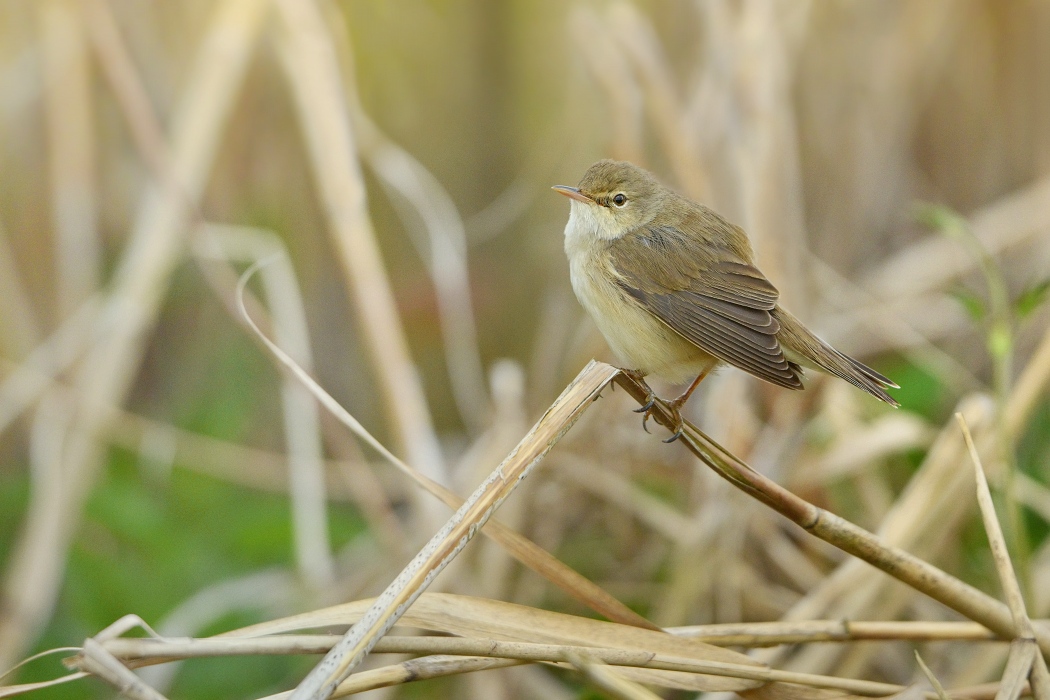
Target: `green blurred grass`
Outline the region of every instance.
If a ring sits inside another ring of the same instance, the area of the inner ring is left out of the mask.
[[[177,467],[166,482],[141,478],[137,456],[114,450],[109,463],[110,476],[89,502],[84,524],[74,548],[56,616],[35,650],[39,651],[69,643],[94,634],[123,615],[132,612],[155,624],[178,604],[208,585],[273,566],[293,567],[287,500],[282,496],[248,491]],[[309,659],[261,658],[247,659],[218,659],[187,662],[172,697],[213,698],[252,697],[287,686],[309,666]],[[329,508],[332,542],[338,548],[363,531],[365,525],[352,507],[335,504]],[[81,683],[42,692],[33,697],[48,698],[112,697],[110,688],[96,683]],[[223,617],[203,633],[210,634],[268,619],[266,611],[250,609],[251,601],[244,601],[248,609]],[[25,682],[52,678],[56,670],[47,662],[37,662],[22,678]],[[15,489],[4,489],[5,506]],[[26,490],[24,482],[18,489],[24,502]],[[16,513],[24,504],[14,503]]]
[[[135,453],[113,448],[106,463],[107,476],[93,492],[71,556],[56,614],[34,651],[75,643],[97,632],[125,614],[135,613],[154,625],[161,621],[174,607],[209,585],[271,567],[295,568],[287,497],[248,490],[180,467],[149,464]],[[150,360],[162,362],[165,352],[184,352],[194,359],[180,386],[152,387],[151,396],[140,396],[146,403],[169,395],[178,414],[177,427],[224,439],[243,440],[266,432],[276,395],[275,371],[238,328],[232,328],[226,342],[203,341],[209,336],[181,335],[189,347],[155,349]],[[190,661],[180,673],[172,697],[213,698],[253,697],[289,687],[310,665],[309,659],[257,658]],[[28,499],[28,468],[5,470],[5,482],[0,490],[0,541],[7,552]],[[328,512],[332,546],[339,548],[364,531],[365,525],[355,508],[346,504],[330,504]],[[93,681],[41,691],[34,698],[100,698],[113,696],[108,686]],[[214,623],[205,634],[266,620],[269,613],[247,607]],[[35,662],[19,679],[24,682],[53,678],[57,673],[54,660]],[[174,326],[187,329],[186,317]],[[169,316],[179,316],[183,311],[169,310]]]

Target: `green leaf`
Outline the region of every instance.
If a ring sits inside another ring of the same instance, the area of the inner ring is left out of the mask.
[[[1025,318],[1037,309],[1046,299],[1050,290],[1050,278],[1047,278],[1023,291],[1014,304],[1016,314],[1019,319]]]
[[[917,202],[913,209],[913,216],[916,221],[928,227],[939,231],[952,237],[958,237],[965,233],[967,226],[965,218],[947,206],[928,202]]]
[[[979,322],[983,320],[987,314],[987,307],[985,301],[974,292],[964,287],[959,286],[949,291],[949,294],[960,303],[968,314],[974,321]]]
[[[989,350],[993,357],[997,359],[1001,359],[1008,356],[1011,351],[1013,339],[1009,328],[1001,324],[996,324],[989,332],[987,341]]]

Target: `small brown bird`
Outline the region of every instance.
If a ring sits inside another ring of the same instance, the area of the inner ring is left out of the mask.
[[[571,199],[571,212],[564,234],[573,290],[619,358],[638,379],[652,373],[677,384],[696,377],[681,396],[665,404],[679,420],[671,442],[681,435],[680,408],[707,374],[725,362],[778,386],[801,391],[804,366],[836,375],[890,405],[900,406],[884,389],[898,386],[886,377],[829,346],[777,303],[779,292],[754,265],[754,255],[745,232],[705,206],[686,199],[658,182],[652,174],[628,162],[603,160],[591,165],[577,187],[559,186],[552,188]],[[649,415],[657,397],[651,395],[640,411]]]

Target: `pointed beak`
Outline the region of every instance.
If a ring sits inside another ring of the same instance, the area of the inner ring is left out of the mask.
[[[557,185],[552,187],[553,190],[572,199],[589,204],[593,204],[595,201],[584,194],[577,188],[568,186]]]

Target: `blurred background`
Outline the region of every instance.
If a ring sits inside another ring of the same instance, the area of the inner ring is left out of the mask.
[[[899,382],[897,412],[844,384],[812,377],[807,392],[785,392],[728,369],[703,383],[686,416],[784,486],[999,596],[953,411],[962,410],[986,449],[987,468],[1033,617],[1050,615],[1048,319],[1043,299],[1050,263],[1050,4],[1041,0],[580,2],[205,0],[0,0],[0,668],[40,649],[78,644],[124,614],[135,613],[167,635],[203,635],[381,591],[448,515],[316,408],[246,328],[233,300],[237,275],[258,259],[270,262],[248,285],[251,316],[382,442],[419,469],[466,495],[503,458],[589,358],[614,359],[572,295],[561,240],[569,206],[548,187],[575,183],[594,159],[627,158],[745,227],[784,304],[826,339]],[[505,521],[660,625],[789,619],[955,619],[954,614],[814,540],[702,469],[686,451],[645,434],[624,393],[608,391],[502,510]],[[191,662],[149,678],[176,697],[248,699],[294,686],[312,660],[248,658]],[[581,614],[588,612],[485,541],[477,541],[439,580],[440,589]],[[917,677],[910,642],[784,647],[758,653],[779,668],[906,683]],[[387,697],[600,698],[577,676],[524,666],[394,689]],[[917,646],[946,687],[995,680],[1006,658],[1004,645],[931,643]],[[102,683],[83,681],[37,697],[109,697]],[[54,661],[34,663],[18,679],[45,679],[63,672]]]

